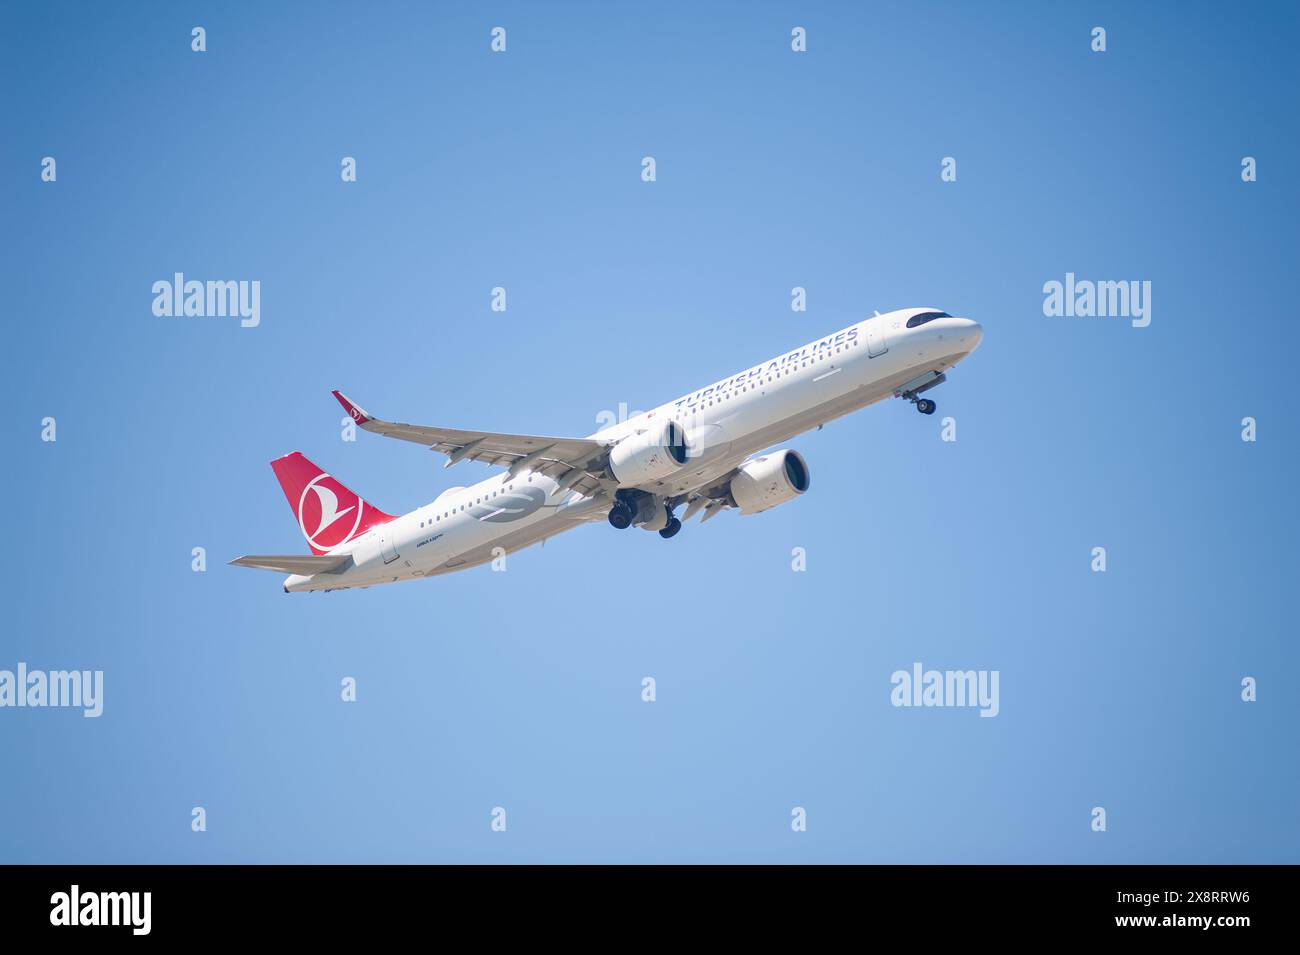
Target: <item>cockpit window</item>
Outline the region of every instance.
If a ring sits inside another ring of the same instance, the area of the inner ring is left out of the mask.
[[[936,311],[919,313],[908,319],[906,323],[906,328],[912,328],[933,320],[933,319],[952,317],[947,313]]]

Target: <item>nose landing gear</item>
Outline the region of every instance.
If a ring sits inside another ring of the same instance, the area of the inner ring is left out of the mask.
[[[946,381],[946,374],[930,371],[902,386],[895,392],[896,396],[901,397],[915,404],[918,411],[925,415],[932,415],[935,411],[937,406],[933,400],[920,397],[921,393],[928,391]]]

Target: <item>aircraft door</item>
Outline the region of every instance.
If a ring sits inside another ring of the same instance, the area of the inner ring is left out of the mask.
[[[385,564],[395,561],[399,556],[395,546],[393,527],[394,521],[380,526],[379,530],[381,549],[381,555]]]
[[[883,321],[873,320],[865,324],[869,357],[877,357],[885,353],[888,349]]]

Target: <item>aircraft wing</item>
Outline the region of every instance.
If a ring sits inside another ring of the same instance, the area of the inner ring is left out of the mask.
[[[229,564],[270,570],[288,574],[297,574],[306,576],[337,571],[352,560],[349,553],[339,555],[310,556],[300,555],[253,555],[240,557],[229,562]]]
[[[592,439],[512,434],[455,429],[390,422],[372,416],[336,389],[333,394],[357,425],[365,431],[420,444],[448,455],[447,467],[462,460],[472,460],[511,468],[515,474],[526,469],[561,480],[568,474],[573,488],[589,495],[601,487],[600,479],[590,472],[601,470],[607,446]]]

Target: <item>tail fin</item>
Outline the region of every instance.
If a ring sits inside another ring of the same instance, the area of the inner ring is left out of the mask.
[[[385,513],[362,499],[300,453],[296,451],[270,462],[301,529],[313,553],[320,555],[362,534],[371,527],[393,520],[394,516]]]

